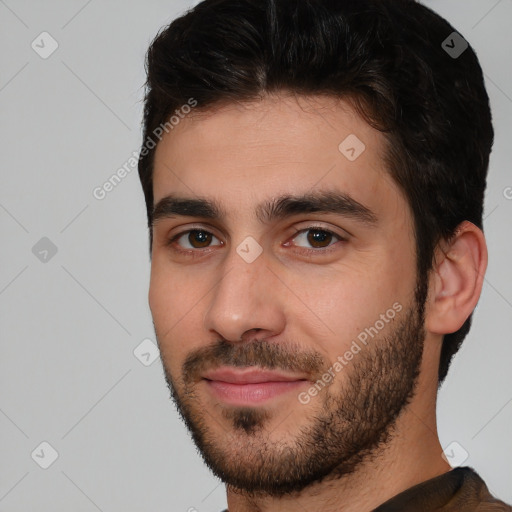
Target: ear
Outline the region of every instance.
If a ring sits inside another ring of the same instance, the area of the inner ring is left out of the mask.
[[[458,226],[455,234],[451,240],[442,242],[436,250],[436,255],[434,267],[430,277],[429,288],[429,296],[425,314],[425,326],[428,331],[434,334],[446,334],[456,332],[464,323],[476,306],[480,296],[488,260],[487,247],[483,232],[476,226],[469,221],[465,221]]]

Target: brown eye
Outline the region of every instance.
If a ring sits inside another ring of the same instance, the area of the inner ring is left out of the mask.
[[[212,234],[205,231],[193,230],[188,233],[188,240],[191,245],[196,248],[203,248],[208,246],[212,238]]]
[[[314,247],[318,248],[322,248],[328,246],[333,237],[332,233],[322,230],[308,230],[309,233],[307,237],[307,241]],[[319,245],[316,244],[321,244]]]
[[[184,250],[188,250],[208,248],[211,244],[213,239],[216,238],[213,234],[205,230],[199,229],[192,229],[180,233],[176,235],[169,241],[169,245],[176,245]],[[216,245],[223,245],[221,243]]]
[[[310,228],[299,231],[296,237],[294,237],[293,242],[300,247],[305,247],[298,242],[304,242],[314,249],[320,249],[316,252],[322,252],[321,249],[328,249],[336,239],[340,241],[345,241],[342,237],[328,230],[317,227],[310,227]]]

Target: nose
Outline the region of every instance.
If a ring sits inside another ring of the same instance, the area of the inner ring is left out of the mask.
[[[243,260],[233,247],[233,252],[226,260],[223,269],[223,276],[213,290],[204,317],[204,326],[208,332],[212,332],[230,342],[245,341],[252,337],[266,338],[280,333],[285,328],[285,315],[284,306],[286,302],[285,292],[283,286],[268,266],[263,252],[255,261],[248,263]]]

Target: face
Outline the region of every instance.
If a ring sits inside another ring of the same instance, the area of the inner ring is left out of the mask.
[[[207,465],[227,484],[243,492],[279,496],[301,490],[312,483],[348,475],[391,438],[397,416],[413,395],[422,358],[423,338],[422,293],[418,292],[412,216],[407,202],[383,166],[384,138],[355,114],[346,102],[323,97],[297,98],[281,95],[252,103],[231,105],[203,114],[191,114],[160,141],[155,154],[154,177],[155,216],[149,301],[166,378],[173,398]]]

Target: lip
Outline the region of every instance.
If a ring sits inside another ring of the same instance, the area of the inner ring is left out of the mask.
[[[271,382],[290,382],[308,380],[304,374],[291,374],[283,372],[270,371],[252,367],[244,369],[237,369],[226,367],[208,371],[202,378],[213,381],[219,381],[236,384],[251,384]]]
[[[224,367],[207,372],[203,377],[211,393],[223,402],[233,405],[253,405],[261,403],[301,387],[309,382],[306,376],[273,371],[269,371],[256,368],[249,368],[241,370]]]

